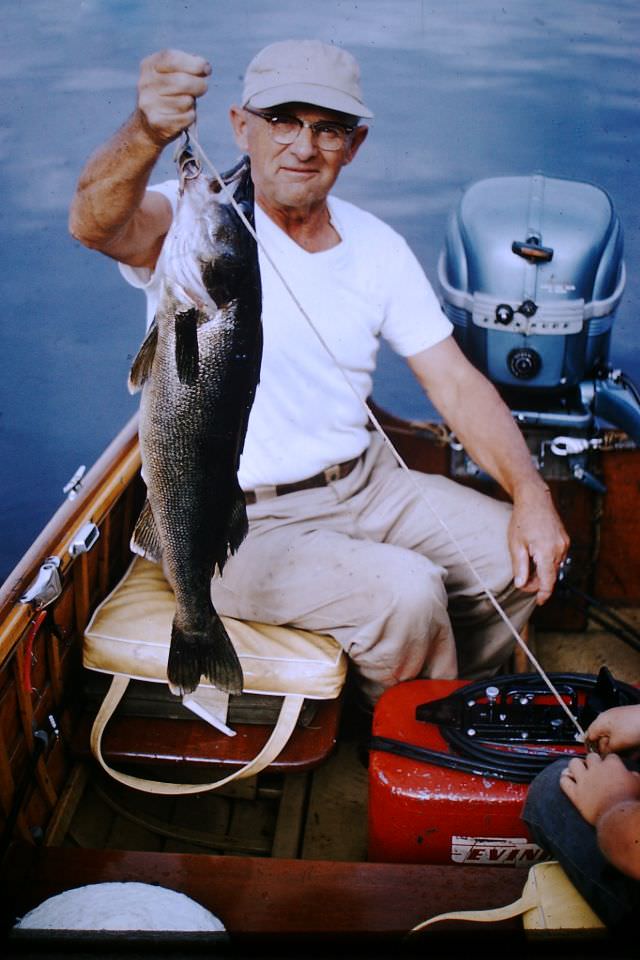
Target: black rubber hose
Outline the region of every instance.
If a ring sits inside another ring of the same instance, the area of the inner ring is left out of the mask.
[[[433,750],[390,738],[375,736],[371,738],[370,749],[393,753],[414,760],[490,778],[508,780],[512,782],[529,783],[543,769],[557,759],[584,755],[584,751],[554,750],[510,745],[508,749],[492,746],[490,741],[478,740],[455,728],[439,725],[439,732],[454,752],[450,753]],[[548,687],[538,674],[517,674],[495,678],[501,687],[516,686],[521,691],[548,692]],[[554,673],[549,676],[555,686],[568,685],[580,690],[594,690],[598,683],[598,677],[572,673]],[[632,685],[615,680],[615,691],[618,697],[618,705],[626,705],[640,702],[640,691]],[[451,699],[468,698],[485,694],[488,681],[484,680],[464,686],[451,695]]]

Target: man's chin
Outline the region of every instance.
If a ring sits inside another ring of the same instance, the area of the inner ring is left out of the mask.
[[[294,209],[305,210],[322,203],[326,200],[327,193],[321,189],[313,189],[308,181],[305,183],[297,183],[281,184],[278,189],[274,191],[272,199],[274,206],[286,209]]]

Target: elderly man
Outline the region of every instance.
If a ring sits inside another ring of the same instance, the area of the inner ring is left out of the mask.
[[[393,683],[417,677],[487,676],[501,667],[511,652],[514,637],[487,597],[489,588],[520,630],[536,604],[548,599],[569,543],[547,488],[535,470],[524,440],[494,388],[462,355],[426,277],[402,238],[381,221],[331,193],[342,167],[352,162],[368,135],[362,120],[373,116],[363,102],[357,62],[342,48],[310,40],[276,42],[258,53],[247,69],[241,105],[231,107],[230,117],[237,146],[250,157],[255,192],[257,237],[269,256],[260,255],[265,345],[260,383],[251,415],[239,475],[247,499],[250,528],[247,538],[212,584],[213,601],[220,614],[291,625],[333,634],[348,653],[369,703]],[[141,65],[137,108],[121,129],[89,159],[80,179],[69,219],[71,232],[83,243],[119,261],[125,278],[147,292],[148,316],[153,316],[160,283],[154,269],[175,208],[177,183],[148,184],[162,149],[195,121],[196,100],[206,93],[211,68],[203,58],[175,50],[149,56]],[[367,423],[366,408],[380,335],[404,358],[431,400],[475,460],[501,484],[513,503],[499,502],[440,477],[405,473]],[[271,266],[274,261],[313,323],[315,333]]]

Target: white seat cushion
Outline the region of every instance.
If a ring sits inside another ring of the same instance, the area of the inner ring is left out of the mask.
[[[160,566],[136,556],[122,580],[95,611],[86,629],[83,650],[83,663],[88,669],[150,681],[165,682],[172,623],[175,609],[174,596]],[[245,692],[281,695],[294,692],[310,699],[332,699],[339,696],[346,678],[347,658],[334,637],[293,628],[221,617],[242,663]]]

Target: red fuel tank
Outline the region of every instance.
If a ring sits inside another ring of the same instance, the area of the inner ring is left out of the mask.
[[[532,840],[520,815],[528,785],[469,773],[373,749],[369,761],[369,827],[368,856],[371,861],[410,863],[455,863],[520,866],[528,867],[542,857],[542,851]],[[376,705],[372,731],[373,737],[387,738],[449,754],[450,749],[436,724],[416,720],[416,706],[445,697],[468,684],[461,681],[417,680],[401,684],[385,692]]]

